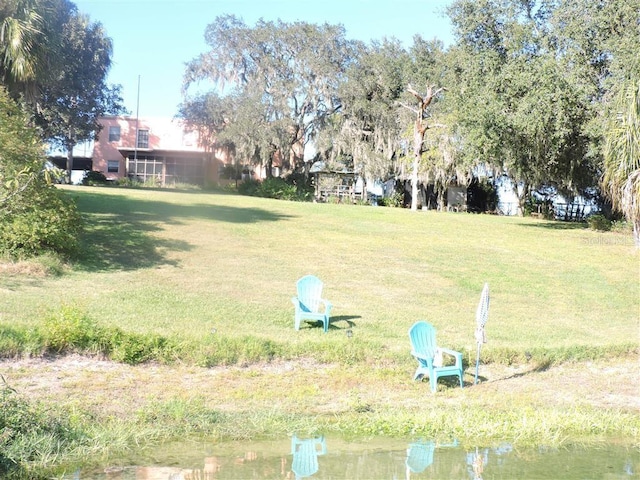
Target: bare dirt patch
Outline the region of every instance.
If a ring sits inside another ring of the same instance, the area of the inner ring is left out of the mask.
[[[9,387],[30,398],[63,404],[79,405],[102,415],[127,416],[149,403],[176,398],[186,399],[195,398],[204,399],[209,407],[225,411],[247,411],[255,408],[274,407],[293,412],[300,411],[302,404],[307,414],[310,408],[317,413],[340,412],[353,407],[354,402],[364,405],[396,405],[407,407],[419,406],[431,393],[427,383],[412,382],[412,372],[387,375],[362,375],[362,366],[352,369],[341,366],[318,364],[310,360],[283,361],[239,367],[202,368],[182,365],[175,366],[153,365],[131,366],[108,361],[73,355],[48,359],[0,360],[0,371]],[[465,401],[483,403],[516,401],[520,404],[542,405],[561,408],[583,405],[606,409],[618,409],[640,412],[640,388],[638,382],[639,357],[634,356],[617,360],[565,364],[538,371],[535,365],[526,364],[514,367],[483,365],[480,370],[481,382],[473,387],[473,372],[467,371],[464,391],[443,385],[436,397],[440,401]]]

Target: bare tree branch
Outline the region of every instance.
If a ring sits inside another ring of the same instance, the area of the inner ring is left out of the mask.
[[[420,112],[419,110],[404,103],[400,102],[398,102],[399,105],[408,109],[414,113],[417,114],[421,113]]]

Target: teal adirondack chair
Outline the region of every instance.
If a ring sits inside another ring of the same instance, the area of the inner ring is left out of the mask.
[[[296,480],[310,476],[316,473],[319,469],[318,456],[326,454],[326,444],[324,436],[307,439],[300,439],[294,435],[292,439],[291,449],[293,457],[292,464],[292,471],[295,475]]]
[[[418,365],[414,375],[414,380],[420,379],[426,375],[429,379],[432,392],[436,391],[438,378],[446,376],[458,376],[460,380],[460,386],[463,387],[463,373],[462,354],[453,350],[437,346],[436,339],[436,329],[430,324],[424,321],[418,321],[408,330],[412,348],[411,354],[416,358]],[[455,359],[455,364],[444,366],[442,360],[443,354],[449,355]]]
[[[297,296],[291,299],[295,309],[295,329],[300,330],[300,324],[302,320],[319,321],[323,322],[324,332],[328,332],[332,304],[328,301],[322,298],[323,282],[313,275],[308,275],[299,279],[296,284],[297,290]]]
[[[419,442],[415,442],[410,444],[407,450],[407,458],[405,462],[406,466],[411,473],[420,473],[422,472],[433,463],[434,458],[435,444],[431,441],[424,442],[423,440]]]

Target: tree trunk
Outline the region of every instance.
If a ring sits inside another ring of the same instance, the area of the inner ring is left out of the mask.
[[[425,114],[434,97],[438,95],[445,88],[440,88],[434,92],[434,86],[429,86],[426,95],[421,95],[409,84],[406,90],[416,97],[419,105],[418,109],[411,108],[416,114],[416,119],[414,123],[413,153],[414,157],[413,162],[413,169],[411,177],[412,190],[411,201],[411,210],[416,212],[418,203],[418,173],[425,133],[428,128],[425,118]]]
[[[525,204],[528,194],[529,186],[526,182],[521,185],[517,182],[515,180],[511,180],[512,184],[512,188],[515,195],[518,201],[517,215],[523,217],[525,210]]]
[[[65,146],[67,150],[67,183],[71,185],[72,181],[71,179],[73,168],[73,150],[76,143],[75,138],[75,134],[73,125],[69,125],[69,133],[68,137],[65,142]]]
[[[66,148],[67,148],[67,152],[66,171],[67,171],[66,175],[67,179],[66,179],[68,184],[71,184],[72,182],[71,178],[73,169],[73,150],[75,145],[71,144],[68,144]]]
[[[437,210],[442,212],[447,210],[446,209],[445,200],[445,194],[444,196],[445,191],[441,189],[438,189],[438,205]]]
[[[273,177],[273,171],[272,173],[273,167],[273,157],[274,153],[272,152],[268,159],[266,163],[265,171],[265,175],[267,179],[269,179]]]
[[[419,156],[414,155],[414,159],[413,164],[411,178],[411,211],[417,211],[418,187],[418,176],[419,160]]]
[[[411,211],[417,211],[418,199],[418,174],[425,132],[426,132],[426,128],[422,125],[422,121],[419,117],[415,122],[414,127],[413,163],[411,177]]]

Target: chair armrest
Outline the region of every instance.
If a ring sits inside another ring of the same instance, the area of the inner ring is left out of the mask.
[[[456,359],[456,364],[457,366],[461,365],[462,361],[462,353],[451,349],[440,347],[439,348],[442,352],[452,356]]]
[[[429,367],[433,367],[432,366],[433,359],[432,358],[425,355],[414,350],[411,350],[411,355],[418,359],[426,361]]]
[[[329,316],[332,308],[332,304],[330,301],[323,299],[319,300],[324,304],[325,312],[326,315]]]

